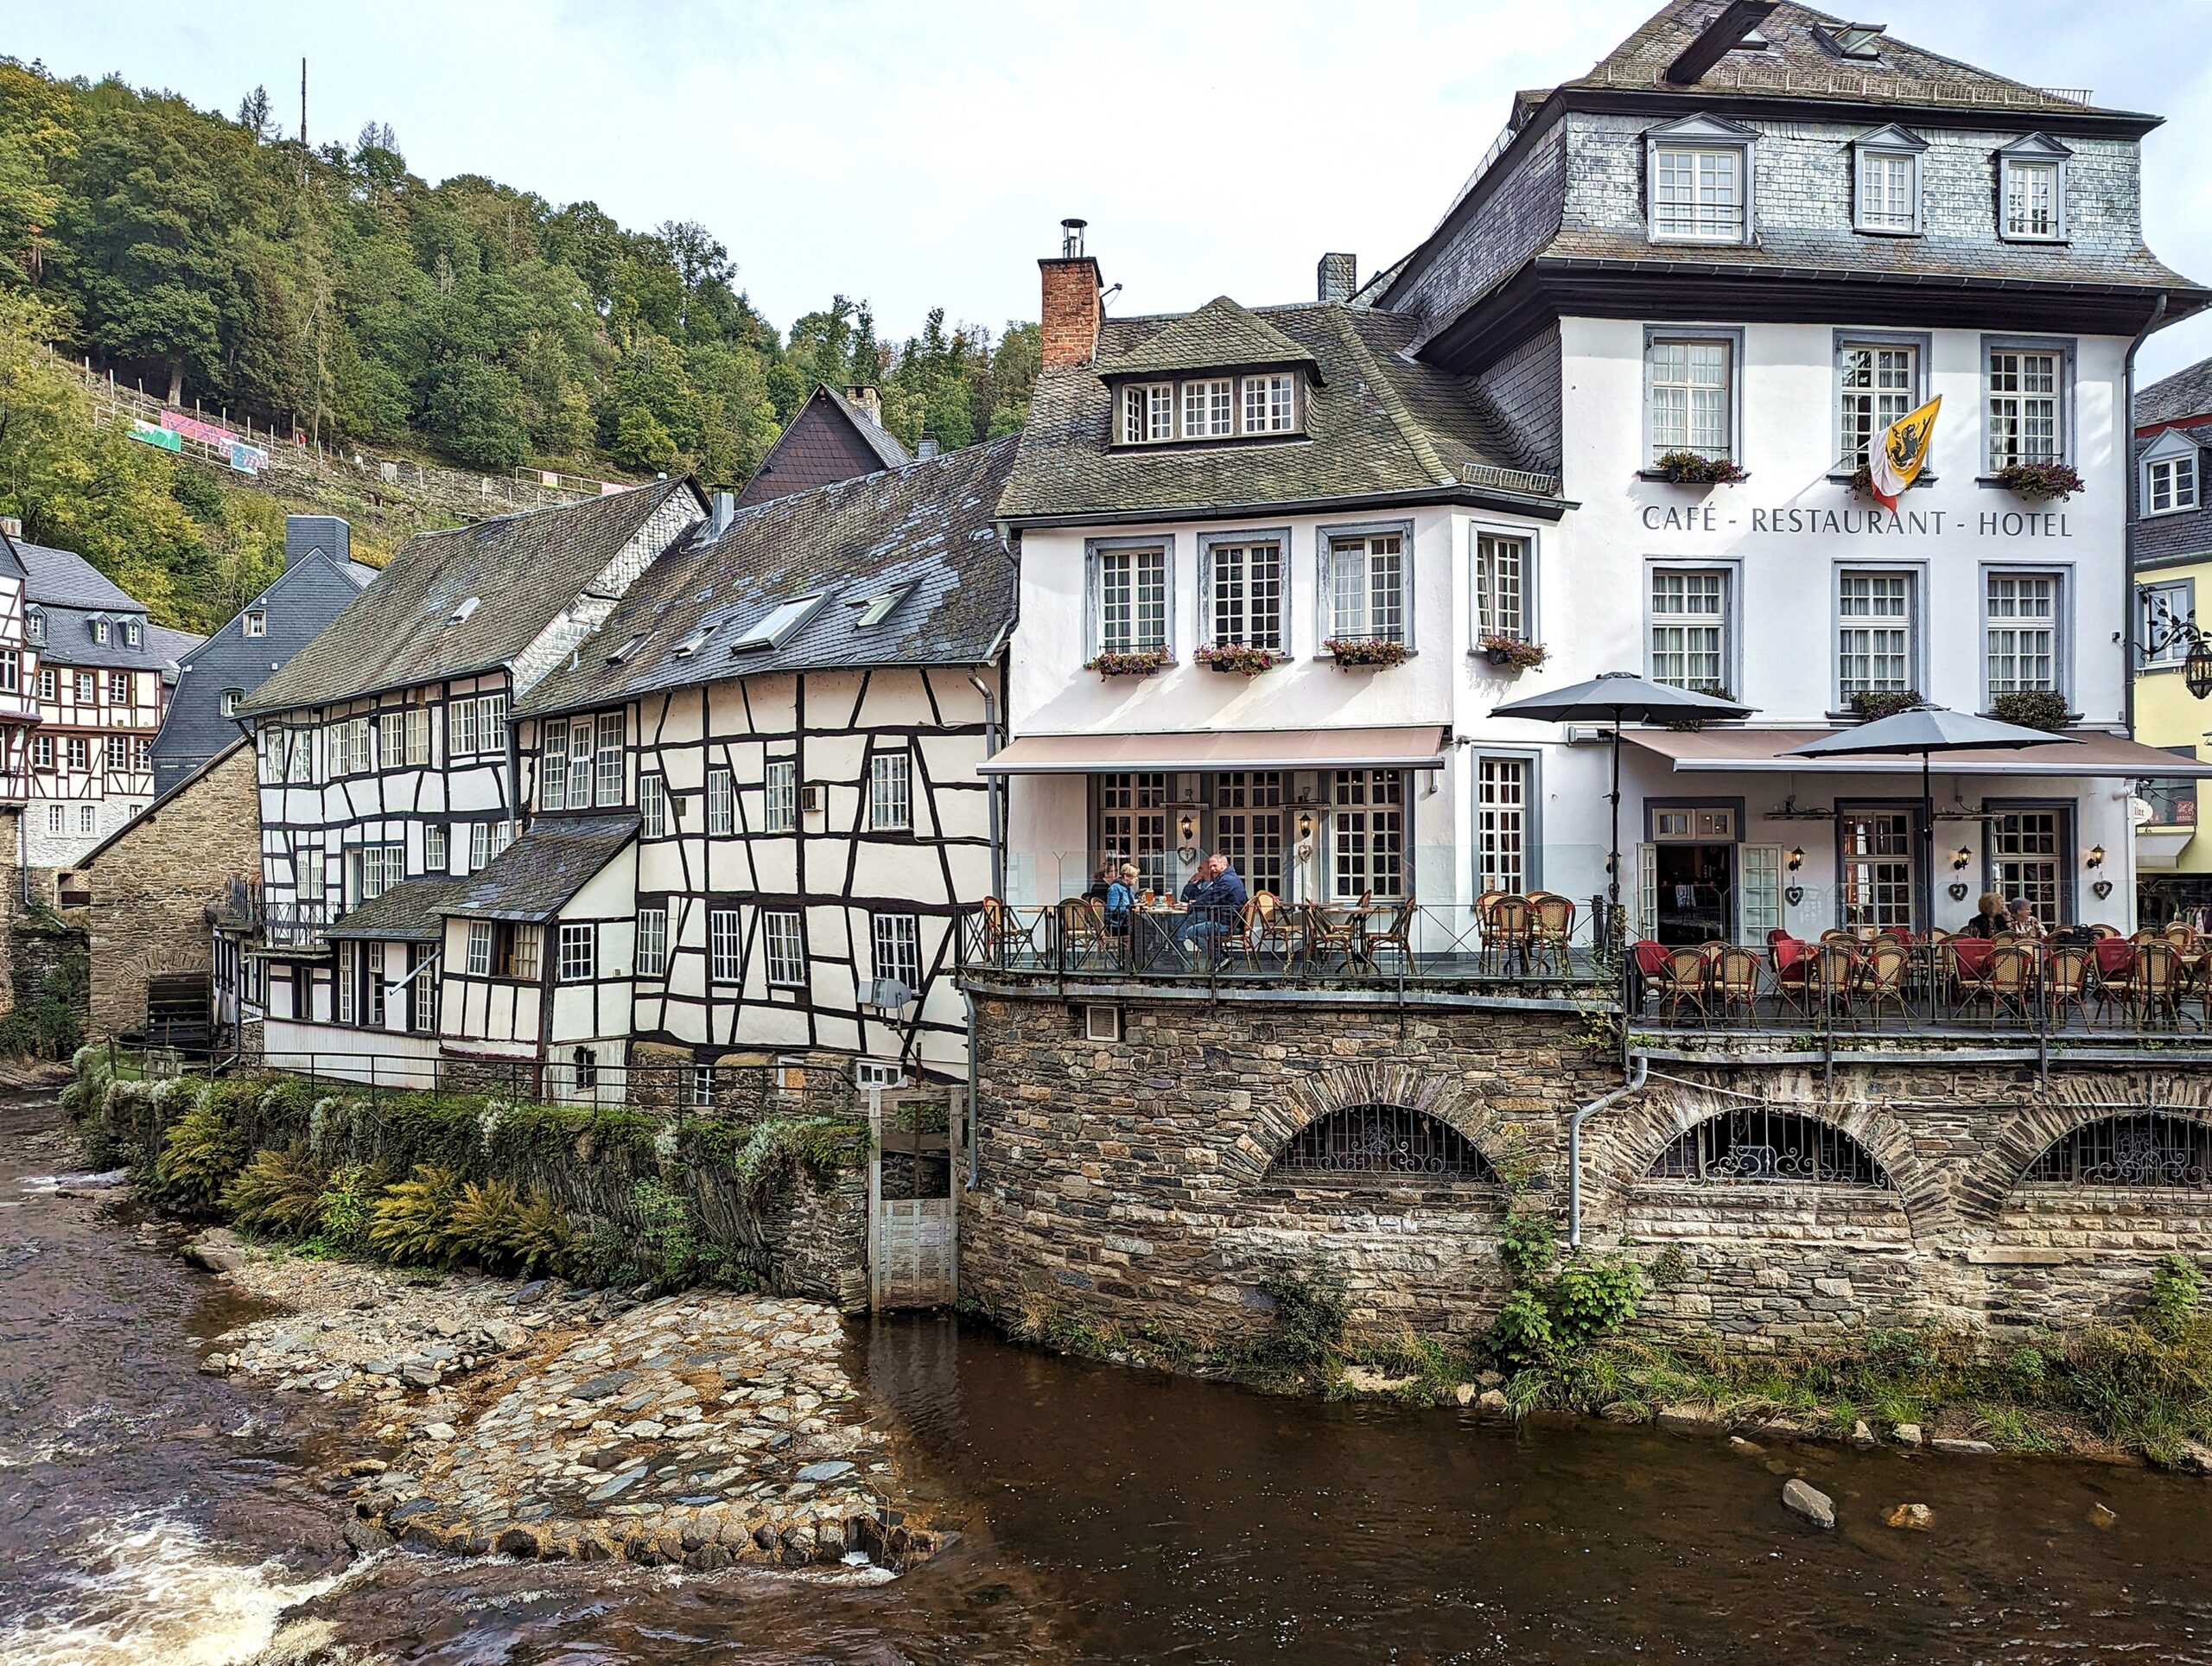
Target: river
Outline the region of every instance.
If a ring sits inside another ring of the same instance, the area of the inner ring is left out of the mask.
[[[901,1428],[906,1461],[934,1502],[967,1530],[935,1563],[890,1583],[452,1561],[389,1551],[349,1565],[338,1533],[345,1506],[318,1477],[363,1447],[322,1403],[197,1372],[199,1345],[255,1310],[174,1256],[169,1237],[111,1190],[51,1183],[73,1165],[49,1096],[0,1103],[0,1662],[9,1666],[221,1666],[253,1657],[286,1610],[321,1621],[334,1658],[523,1666],[686,1662],[1554,1662],[1603,1660],[2066,1663],[2212,1661],[2212,1489],[2206,1482],[2094,1466],[1802,1447],[1747,1457],[1718,1440],[1572,1425],[1504,1428],[1458,1413],[1282,1399],[1027,1351],[946,1319],[919,1316],[853,1327],[856,1368]],[[1781,1510],[1779,1470],[1802,1473],[1836,1499],[1839,1529],[1821,1535]],[[1880,1518],[1902,1501],[1933,1508],[1932,1532],[1892,1530]]]

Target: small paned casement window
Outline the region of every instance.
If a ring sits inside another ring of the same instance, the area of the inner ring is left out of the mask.
[[[1661,569],[1651,574],[1649,656],[1651,677],[1656,682],[1702,692],[1724,692],[1726,683],[1729,585],[1727,572]]]
[[[559,927],[557,970],[558,981],[565,983],[588,982],[596,975],[596,925],[590,923],[563,923]]]
[[[340,776],[364,773],[372,768],[372,723],[365,716],[342,720],[333,726],[333,773]]]
[[[1214,646],[1243,645],[1282,652],[1287,650],[1285,628],[1286,589],[1283,545],[1278,539],[1213,543],[1205,550],[1211,642]]]
[[[57,671],[50,668],[41,670],[39,674],[38,696],[42,702],[54,703],[58,701],[59,679]]]
[[[877,830],[906,830],[912,822],[911,754],[902,752],[874,754],[869,760],[869,817],[871,829]]]
[[[371,942],[365,945],[366,1027],[381,1029],[386,1027],[387,1016],[386,945],[381,942]]]
[[[1165,548],[1109,548],[1096,551],[1096,639],[1098,650],[1104,652],[1139,652],[1166,647],[1168,562]]]
[[[1173,848],[1169,840],[1168,776],[1162,772],[1115,773],[1097,778],[1098,809],[1097,851],[1102,858],[1139,867],[1141,887],[1165,893],[1173,891]]]
[[[1906,236],[1920,232],[1921,158],[1927,148],[1925,142],[1901,126],[1890,124],[1853,142],[1855,188],[1854,223],[1859,232]]]
[[[291,731],[290,758],[286,778],[293,783],[309,783],[315,779],[315,733],[312,728],[302,727]]]
[[[67,764],[70,770],[80,772],[89,770],[91,764],[89,738],[79,736],[70,738],[67,742]]]
[[[639,909],[636,919],[635,972],[638,976],[658,978],[665,975],[667,964],[668,912],[664,907]]]
[[[590,808],[595,757],[594,727],[592,718],[582,717],[573,720],[569,727],[567,768],[567,806],[573,810]]]
[[[121,705],[130,704],[132,698],[132,677],[129,671],[115,671],[109,674],[109,698],[111,703]]]
[[[1533,640],[1534,632],[1529,601],[1531,574],[1531,545],[1527,538],[1479,531],[1473,537],[1473,586],[1477,636],[1503,636],[1522,640]]]
[[[1532,764],[1526,759],[1484,757],[1478,760],[1476,783],[1477,881],[1478,893],[1525,893],[1528,888],[1529,782]]]
[[[798,828],[797,767],[795,759],[769,760],[764,766],[764,829],[772,833],[791,832]]]
[[[1403,880],[1404,836],[1403,776],[1393,770],[1333,771],[1332,890],[1337,899],[1352,901],[1363,896],[1387,900],[1400,895]]]
[[[442,823],[425,824],[423,834],[424,867],[427,873],[434,875],[446,874],[449,864],[448,836],[447,828]]]
[[[226,718],[236,716],[243,703],[244,690],[236,689],[225,690],[220,698],[220,713]]]
[[[242,634],[247,638],[264,638],[266,633],[266,614],[262,609],[248,609],[242,617]]]
[[[740,913],[734,910],[710,910],[708,919],[709,977],[714,982],[735,983],[741,978],[742,963]]]
[[[1117,443],[1124,446],[1294,434],[1300,427],[1300,375],[1294,372],[1261,372],[1237,377],[1213,374],[1181,380],[1122,384],[1118,390],[1115,434]]]
[[[2008,240],[2057,241],[2066,237],[2065,172],[2069,149],[2043,135],[2031,135],[1998,152],[2000,234]]]
[[[395,709],[381,713],[377,720],[378,735],[377,740],[378,754],[382,767],[390,768],[403,765],[406,755],[406,714],[404,710]]]
[[[1647,136],[1650,235],[1654,242],[1746,243],[1751,219],[1751,147],[1756,130],[1708,116],[1698,116],[1668,124]]]
[[[597,717],[595,770],[598,804],[602,807],[621,805],[625,797],[624,720],[621,713],[605,713]]]
[[[448,708],[448,747],[449,757],[470,756],[502,751],[505,746],[505,695],[491,695],[456,699]]]
[[[35,768],[51,771],[55,766],[55,739],[50,735],[41,735],[35,738],[33,744],[33,764]]]
[[[49,834],[61,835],[66,832],[66,806],[58,804],[49,806],[48,823]]]
[[[725,837],[732,836],[734,830],[734,784],[733,773],[728,769],[710,769],[706,776],[706,830],[709,836]]]
[[[711,1110],[715,1105],[715,1067],[711,1065],[696,1065],[691,1069],[689,1086],[690,1107],[696,1110]]]
[[[1892,423],[1910,412],[1919,403],[1920,352],[1913,343],[1846,342],[1840,349],[1839,368],[1840,467],[1847,473],[1867,462],[1870,450]]]
[[[94,804],[87,803],[80,806],[79,819],[79,830],[81,833],[88,835],[97,831],[97,810]]]
[[[1987,692],[1992,696],[2015,692],[2057,691],[2063,576],[2055,573],[1992,573],[1986,578],[1985,620]]]
[[[436,1028],[437,979],[433,971],[427,970],[430,963],[426,959],[418,962],[410,969],[412,1003],[410,1027],[418,1033],[432,1033]]]
[[[2199,460],[2193,444],[2189,451],[2169,457],[2155,459],[2146,463],[2144,501],[2147,513],[2160,514],[2193,509],[2199,505]],[[3,685],[11,690],[15,684],[10,677]]]
[[[551,720],[543,724],[541,758],[540,801],[542,809],[551,811],[568,808],[567,788],[568,722],[564,720]]]
[[[1993,347],[1987,350],[1986,369],[1989,470],[1993,474],[2016,464],[2056,461],[2062,459],[2065,388],[2065,354],[2056,348],[2036,350]]]
[[[1247,435],[1290,432],[1296,427],[1295,378],[1288,372],[1248,376],[1243,379],[1243,430]]]
[[[1235,409],[1230,378],[1222,378],[1185,382],[1181,387],[1183,438],[1224,438],[1233,434]]]
[[[132,743],[130,737],[117,735],[109,737],[106,745],[107,767],[113,772],[126,772],[130,768]]]
[[[639,780],[639,802],[642,833],[645,838],[657,839],[665,837],[667,798],[664,776],[645,775]]]
[[[1408,616],[1404,534],[1394,531],[1365,535],[1335,535],[1327,539],[1322,588],[1327,614],[1324,639],[1406,643]]]
[[[356,1021],[356,1002],[357,987],[360,974],[359,963],[360,944],[345,940],[338,944],[335,984],[335,1018],[340,1025],[353,1025]]]
[[[496,976],[519,980],[535,980],[539,975],[542,928],[537,925],[494,922],[494,965]]]
[[[0,692],[15,693],[19,691],[21,670],[19,651],[13,649],[0,649]]]
[[[41,644],[45,641],[47,633],[47,622],[46,616],[41,609],[34,607],[29,611],[26,616],[26,633],[28,639],[33,644]]]
[[[125,640],[128,645],[135,648],[142,645],[143,625],[136,620],[124,622],[124,630]]]
[[[1732,344],[1730,340],[1655,337],[1649,346],[1648,423],[1651,462],[1671,453],[1687,451],[1712,459],[1728,459],[1732,454]]]
[[[798,912],[764,911],[760,916],[767,982],[773,987],[804,987],[806,979],[802,917]]]
[[[359,897],[363,902],[373,900],[399,883],[405,876],[405,849],[403,844],[392,843],[364,847],[359,853]]]
[[[1122,388],[1121,434],[1123,443],[1142,443],[1170,441],[1176,437],[1176,390],[1173,383],[1134,384]]]
[[[490,861],[493,854],[493,823],[477,822],[470,824],[469,856],[468,872],[473,873],[481,870]]]
[[[96,704],[98,685],[96,675],[89,671],[73,673],[73,691],[77,703],[83,705]]]
[[[92,621],[91,633],[96,644],[105,645],[110,639],[111,629],[109,621],[103,619]]]
[[[1839,576],[1838,664],[1840,692],[1846,701],[1859,694],[1907,692],[1915,687],[1914,581],[1909,573],[1847,572]]]
[[[922,985],[918,916],[912,914],[875,914],[873,919],[873,965],[876,979],[894,981],[918,994]]]
[[[486,977],[491,974],[493,935],[493,923],[484,920],[468,922],[466,959],[466,971],[470,976]]]

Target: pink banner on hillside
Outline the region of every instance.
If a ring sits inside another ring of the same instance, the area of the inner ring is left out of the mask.
[[[165,410],[161,416],[161,425],[165,429],[205,444],[225,449],[243,442],[242,437],[219,425],[177,412]]]

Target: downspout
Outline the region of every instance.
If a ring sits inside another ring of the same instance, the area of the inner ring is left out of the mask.
[[[1586,1121],[1625,1097],[1640,1091],[1646,1084],[1649,1071],[1648,1057],[1639,1054],[1633,1059],[1629,1079],[1624,1085],[1599,1097],[1574,1111],[1570,1122],[1569,1165],[1569,1249],[1578,1249],[1581,1242],[1581,1134]]]
[[[2140,484],[2134,451],[2136,361],[2141,346],[2163,323],[2168,306],[2168,295],[2160,291],[2147,322],[2132,340],[2124,362],[2124,401],[2120,434],[2122,465],[2125,470],[2125,506],[2123,593],[2123,721],[2129,738],[2134,735],[2137,659],[2137,609],[2135,563]]]

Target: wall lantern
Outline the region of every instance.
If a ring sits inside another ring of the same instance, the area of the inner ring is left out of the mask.
[[[1802,868],[1805,858],[1802,848],[1794,847],[1787,853],[1786,863],[1789,872],[1795,874]]]
[[[1298,816],[1296,824],[1298,839],[1301,843],[1310,842],[1313,836],[1315,825],[1314,815],[1309,811],[1301,811]]]
[[[1966,847],[1960,847],[1952,852],[1951,862],[1955,871],[1962,871],[1968,866],[1972,859],[1971,850]]]
[[[2106,856],[2104,847],[2101,843],[2091,847],[2085,858],[2085,866],[2091,870],[2095,870],[2103,865]]]
[[[2201,635],[2193,643],[2183,662],[2183,673],[2184,684],[2192,697],[2202,700],[2212,695],[2212,643]]]
[[[1197,818],[1193,813],[1186,811],[1181,815],[1179,824],[1180,844],[1186,847],[1194,845],[1197,833]]]

